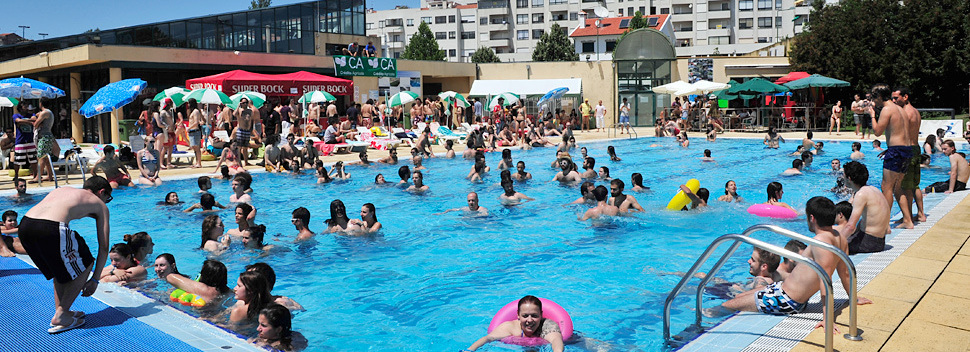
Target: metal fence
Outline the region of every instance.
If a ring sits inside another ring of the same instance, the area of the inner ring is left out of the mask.
[[[665,108],[662,115],[668,119],[676,118],[681,126],[690,131],[704,131],[711,122],[725,130],[732,131],[748,131],[755,132],[766,131],[770,127],[774,127],[780,131],[800,131],[822,129],[827,128],[830,116],[824,113],[825,109],[821,108],[800,106],[786,107],[729,108],[705,108],[691,109],[685,113],[682,109]],[[843,123],[845,123],[845,116],[852,116],[843,112]]]

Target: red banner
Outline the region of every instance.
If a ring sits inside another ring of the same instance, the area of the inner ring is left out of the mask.
[[[244,91],[252,91],[264,94],[268,96],[300,96],[308,92],[319,90],[335,95],[351,95],[353,91],[353,81],[302,71],[286,74],[262,74],[239,70],[234,70],[225,73],[187,80],[186,87],[191,90],[204,88],[219,90],[229,95],[235,94]]]

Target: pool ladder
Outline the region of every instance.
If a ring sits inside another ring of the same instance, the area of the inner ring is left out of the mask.
[[[619,133],[618,132],[623,128],[620,126],[624,126],[619,123],[615,123],[610,126],[611,128],[607,130],[612,130],[612,137],[610,138],[617,138]],[[638,138],[638,134],[635,130],[634,126],[630,126],[628,132],[631,132],[627,134],[629,139],[633,139]],[[608,132],[608,137],[609,137],[609,133]]]
[[[825,303],[825,352],[833,352],[834,302],[832,279],[816,261],[778,246],[749,237],[751,234],[760,231],[767,231],[805,242],[809,245],[829,251],[837,255],[847,266],[850,278],[849,303],[850,312],[849,333],[845,334],[844,338],[853,341],[859,341],[863,339],[857,325],[857,291],[856,270],[851,260],[843,251],[829,244],[775,225],[760,224],[749,227],[740,234],[727,234],[715,239],[703,253],[670,293],[665,301],[663,315],[664,338],[666,346],[679,347],[680,343],[671,340],[670,329],[670,313],[674,298],[679,294],[690,279],[698,272],[700,268],[710,257],[715,249],[725,242],[733,243],[701,281],[698,286],[696,296],[695,325],[701,332],[703,289],[708,283],[723,266],[729,257],[735,252],[742,242],[761,248],[783,257],[811,267],[823,281],[826,295]]]
[[[78,168],[82,177],[82,185],[86,180],[86,171],[81,161],[81,157],[79,155],[81,149],[76,147],[64,152],[64,156],[65,160],[72,159],[77,162]],[[55,185],[55,189],[59,187],[57,174],[55,170],[53,159],[51,154],[48,154],[48,158],[47,158]],[[69,173],[70,171],[65,162],[65,183],[67,183],[69,179]]]

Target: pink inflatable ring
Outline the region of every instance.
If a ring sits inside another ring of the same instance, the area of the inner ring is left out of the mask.
[[[573,324],[570,316],[561,306],[550,300],[543,298],[538,298],[542,304],[543,318],[556,322],[559,326],[563,341],[569,340],[573,333]],[[503,307],[495,314],[486,332],[490,333],[502,323],[518,319],[518,304],[519,300],[514,300]],[[511,336],[500,340],[505,343],[526,346],[537,346],[549,343],[541,337],[523,337]]]
[[[750,206],[747,210],[749,213],[757,216],[783,219],[792,219],[797,218],[798,214],[794,210],[784,207],[765,204],[755,204]]]

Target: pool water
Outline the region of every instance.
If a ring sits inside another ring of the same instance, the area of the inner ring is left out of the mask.
[[[245,265],[262,260],[275,268],[278,277],[274,294],[290,296],[308,309],[294,317],[293,327],[308,337],[311,351],[339,351],[459,350],[483,336],[493,314],[506,303],[529,294],[554,300],[570,312],[581,342],[566,346],[568,350],[662,350],[662,304],[679,277],[665,272],[686,271],[715,237],[761,223],[777,224],[809,236],[803,215],[790,221],[759,218],[744,211],[749,203],[765,201],[765,186],[772,181],[782,182],[785,190],[783,200],[803,213],[806,200],[818,194],[837,199],[829,190],[836,184],[828,162],[835,157],[847,163],[851,142],[826,142],[825,151],[802,176],[778,176],[790,165],[797,140],[783,144],[781,150],[764,149],[759,139],[721,139],[713,143],[695,139],[689,149],[679,148],[672,139],[644,138],[584,144],[598,167],[605,165],[630,188],[630,174],[638,171],[651,191],[633,194],[647,212],[617,219],[602,227],[576,220],[587,207],[567,204],[580,196],[577,186],[565,187],[550,181],[557,170],[549,168],[556,150],[551,148],[512,152],[514,161],[524,160],[534,180],[516,184],[516,190],[538,200],[507,208],[498,204],[500,153],[487,153],[488,165],[493,168],[481,184],[465,181],[472,162],[437,158],[426,161],[425,183],[431,187],[427,195],[412,195],[395,186],[379,187],[372,183],[377,172],[396,183],[398,166],[348,166],[352,180],[317,186],[313,175],[254,174],[253,199],[258,211],[256,222],[268,226],[266,242],[278,248],[266,253],[242,249],[239,243],[217,259],[228,265],[230,289]],[[167,182],[160,187],[116,190],[110,208],[112,242],[119,242],[123,234],[146,230],[156,241],[154,256],[168,251],[176,256],[180,272],[194,277],[206,256],[199,248],[202,215],[179,212],[198,199],[196,179]],[[351,218],[357,218],[360,205],[371,201],[384,228],[378,236],[349,237],[320,234],[312,241],[293,244],[296,232],[289,220],[292,210],[302,205],[311,211],[311,231],[324,231],[331,200],[342,199]],[[711,207],[700,211],[674,212],[664,209],[680,183],[696,177],[711,193]],[[465,195],[476,191],[492,216],[485,218],[466,218],[457,213],[432,214],[465,205]],[[717,276],[737,282],[746,279],[750,247],[742,247]],[[693,321],[692,295],[684,294],[675,302],[672,327],[674,335]],[[716,202],[727,180],[735,180],[745,205]],[[879,185],[882,163],[867,143],[864,148],[871,184]],[[71,224],[95,247],[94,220],[88,219]],[[226,205],[231,190],[227,181],[213,180],[216,200]],[[922,186],[947,178],[946,169],[924,169]],[[178,208],[157,205],[169,191],[178,192],[185,204]],[[150,284],[149,294],[167,301],[167,283]],[[17,210],[22,216],[31,204],[14,204],[4,198],[2,208]],[[520,347],[494,343],[485,347],[491,351],[522,351]],[[608,162],[606,145],[614,145],[622,162]],[[235,227],[232,209],[219,213],[228,228]],[[700,162],[703,149],[712,149],[715,162]],[[758,235],[762,239],[782,246],[788,238]],[[948,167],[945,157],[934,157],[933,165]],[[578,149],[570,153],[580,165]],[[372,160],[385,155],[371,151]]]

